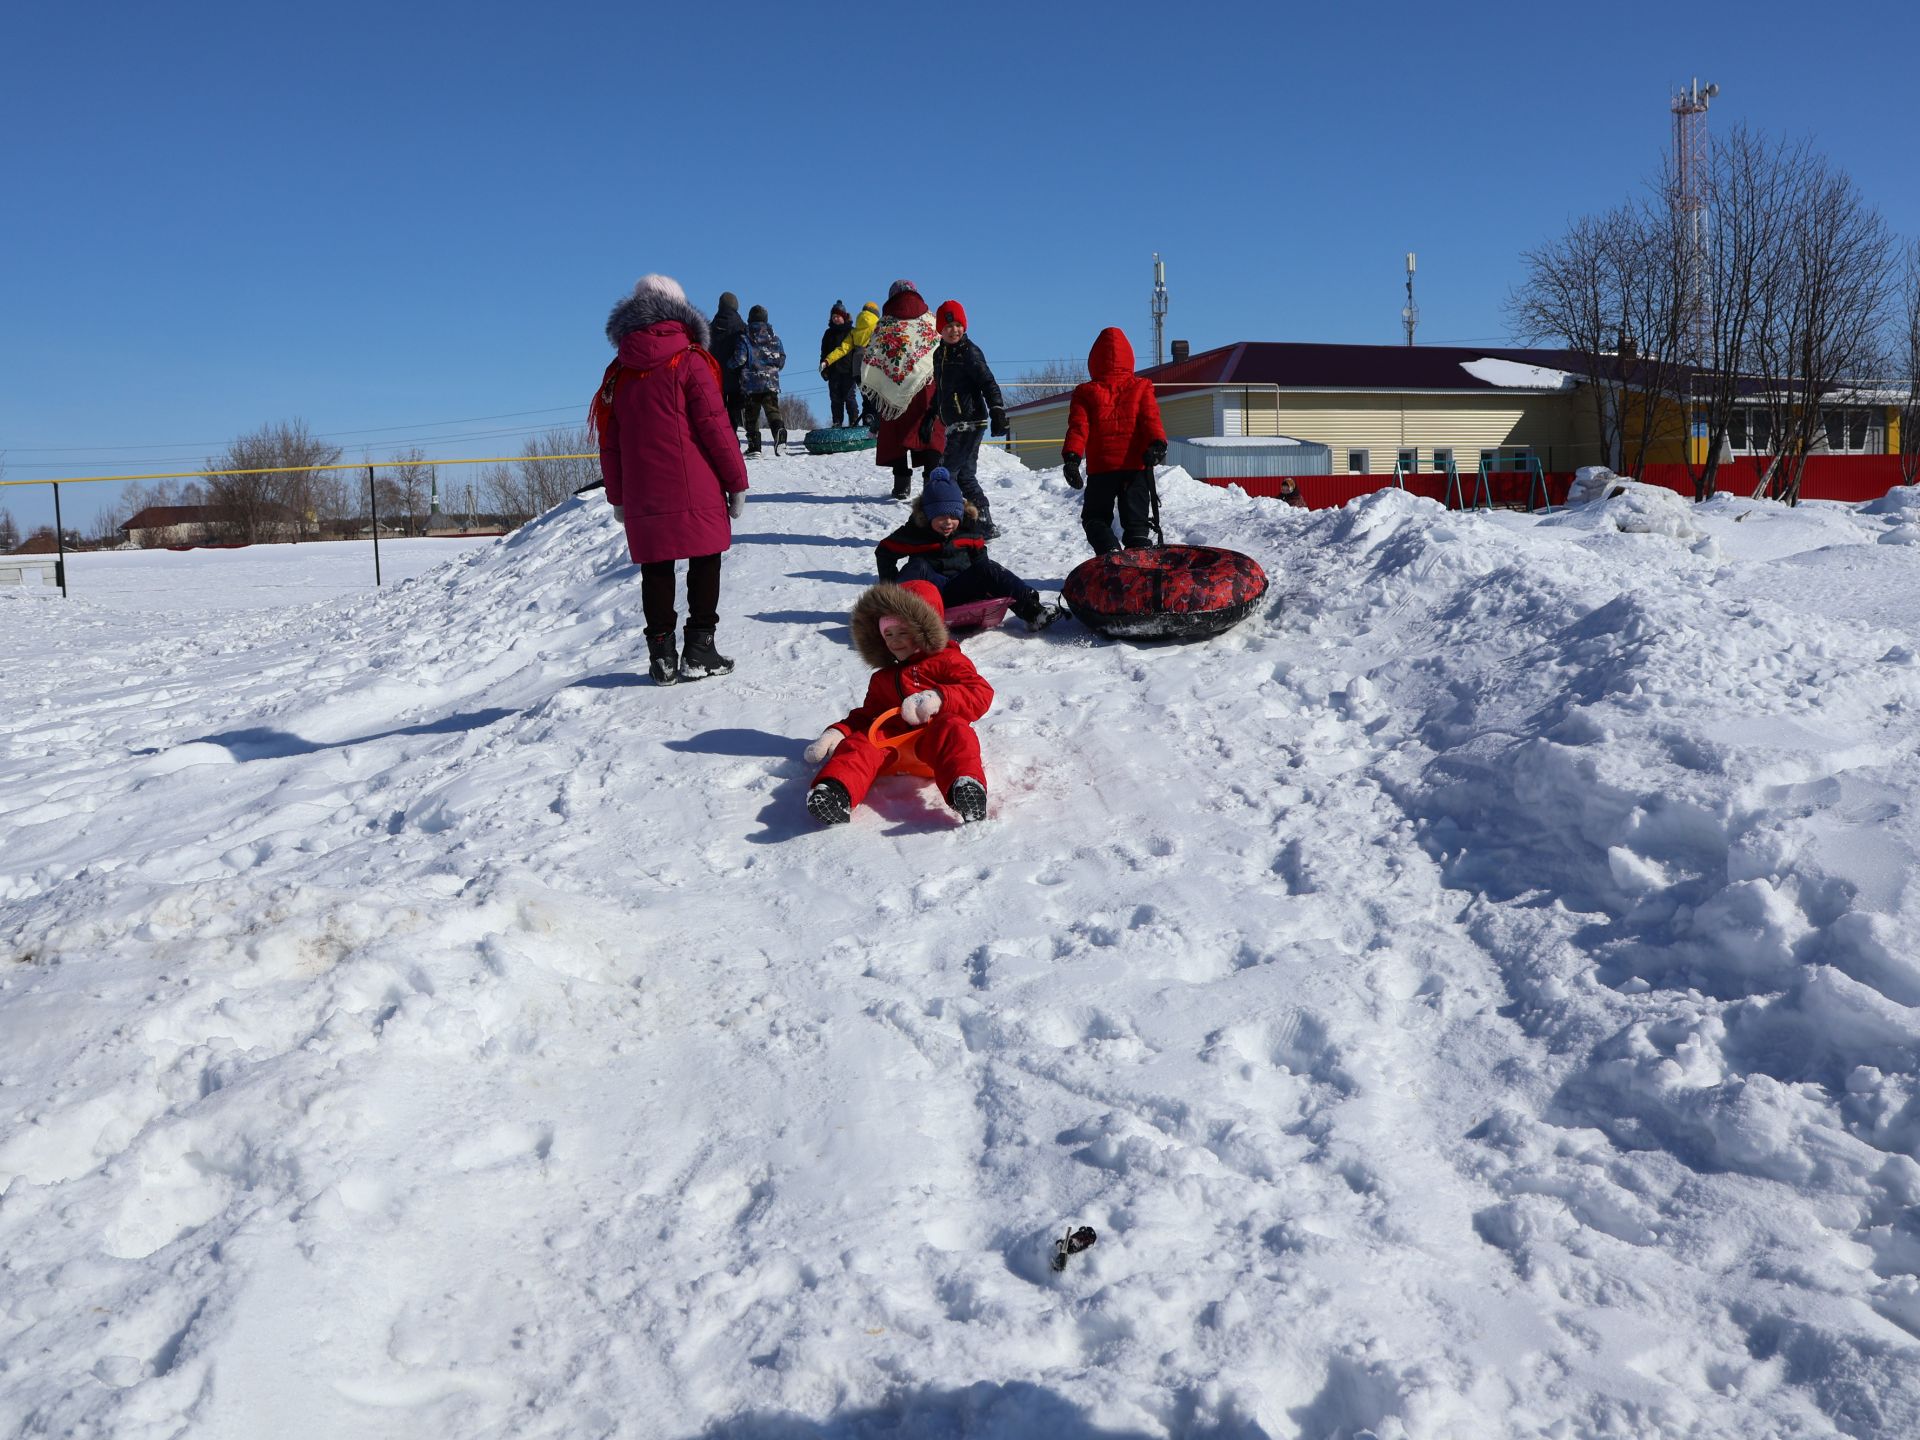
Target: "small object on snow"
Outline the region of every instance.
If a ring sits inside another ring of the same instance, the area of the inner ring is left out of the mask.
[[[1097,1240],[1097,1233],[1090,1227],[1083,1226],[1077,1229],[1070,1229],[1054,1243],[1054,1250],[1051,1260],[1051,1267],[1055,1272],[1064,1271],[1069,1257],[1093,1246]]]

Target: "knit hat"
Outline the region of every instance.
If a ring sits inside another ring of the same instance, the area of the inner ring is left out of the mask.
[[[889,286],[888,299],[892,299],[904,292],[911,292],[918,293],[916,288],[910,280],[898,279]]]
[[[959,488],[951,479],[948,470],[943,466],[936,466],[930,472],[921,497],[921,507],[928,520],[947,517],[964,518],[966,502]]]
[[[648,292],[659,294],[683,304],[687,301],[681,285],[670,277],[659,274],[648,274],[641,277],[636,283],[634,290],[636,294]]]
[[[749,310],[748,319],[750,323],[761,323],[768,321],[768,314],[765,307],[761,305],[755,305]]]
[[[730,310],[737,311],[739,302],[736,295],[730,291],[721,293],[718,306],[721,311]]]
[[[941,304],[936,313],[937,323],[943,328],[950,324],[957,324],[964,330],[968,325],[966,314],[960,302],[950,299]]]
[[[850,313],[845,306],[843,301],[837,299],[833,304],[830,311],[830,319],[843,318],[851,318]]]

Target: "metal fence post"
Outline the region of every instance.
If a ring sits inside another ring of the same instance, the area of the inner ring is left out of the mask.
[[[58,482],[50,482],[52,486],[56,521],[55,527],[57,551],[56,568],[56,576],[63,598],[70,598],[67,587],[63,529]]]
[[[370,508],[372,523],[373,550],[377,589],[382,584],[379,551],[379,531],[380,525],[374,467],[368,464],[367,469],[369,485]]]

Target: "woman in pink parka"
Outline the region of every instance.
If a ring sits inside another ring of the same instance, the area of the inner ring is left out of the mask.
[[[709,324],[672,278],[650,273],[610,313],[605,332],[618,351],[591,406],[590,428],[597,429],[606,494],[624,528],[631,560],[641,567],[641,595],[652,678],[656,684],[729,673],[735,664],[715,647],[722,554],[731,546],[732,522],[742,514],[748,486],[746,467],[725,408],[718,364],[707,350]],[[675,561],[687,559],[687,616],[684,650],[675,653]]]

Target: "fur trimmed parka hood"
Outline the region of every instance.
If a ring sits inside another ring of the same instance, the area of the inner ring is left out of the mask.
[[[898,664],[879,633],[880,619],[891,615],[909,627],[920,655],[933,655],[945,649],[950,639],[944,618],[944,605],[937,587],[922,581],[910,581],[903,584],[882,583],[872,586],[859,597],[851,611],[850,624],[854,646],[875,670]]]
[[[657,289],[645,289],[629,294],[613,307],[606,325],[606,336],[617,349],[626,336],[660,322],[679,322],[685,327],[692,343],[709,349],[710,332],[707,317],[689,302]]]

